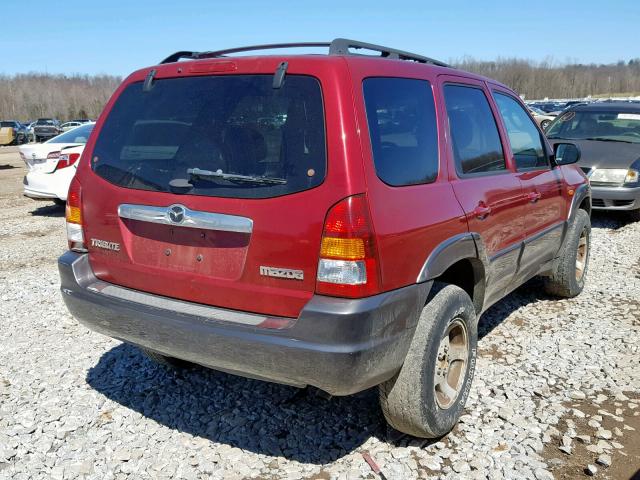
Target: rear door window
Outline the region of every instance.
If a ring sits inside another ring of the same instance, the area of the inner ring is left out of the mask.
[[[375,166],[378,177],[388,185],[399,186],[428,183],[436,179],[438,172],[438,148],[437,125],[434,103],[431,85],[428,81],[396,78],[369,78],[364,80],[363,87],[368,123]]]
[[[494,92],[494,97],[507,131],[512,152],[514,156],[516,164],[518,170],[536,169],[549,167],[549,164],[542,141],[541,134],[529,116],[524,109],[516,100],[509,96],[498,92]]]
[[[155,80],[150,91],[143,91],[142,83],[131,84],[119,96],[100,131],[92,157],[92,167],[95,173],[111,183],[128,188],[168,192],[180,184],[180,193],[235,198],[266,198],[302,191],[321,184],[326,174],[325,126],[320,83],[313,77],[288,74],[281,89],[273,89],[273,75],[226,75]]]
[[[463,175],[505,172],[507,168],[500,138],[495,120],[485,93],[479,88],[450,84],[444,86],[444,93],[449,122],[453,151],[458,173]]]

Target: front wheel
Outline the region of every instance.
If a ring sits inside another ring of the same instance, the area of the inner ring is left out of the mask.
[[[396,376],[379,386],[379,397],[382,411],[388,423],[397,430],[417,437],[436,438],[448,433],[455,425],[462,414],[470,389],[475,368],[477,349],[477,318],[474,306],[468,294],[458,286],[436,283],[433,288],[435,293],[422,311],[412,342],[402,367]]]
[[[589,263],[591,231],[591,224],[589,215],[585,210],[579,209],[568,229],[567,236],[564,244],[555,263],[551,275],[545,278],[545,290],[552,295],[568,298],[574,297],[581,293],[584,287]]]

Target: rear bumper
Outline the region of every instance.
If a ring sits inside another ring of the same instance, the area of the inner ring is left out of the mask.
[[[59,260],[62,296],[71,313],[84,325],[105,335],[212,368],[244,376],[298,386],[313,385],[333,395],[349,395],[376,385],[392,377],[402,365],[412,339],[416,324],[431,287],[430,281],[363,299],[342,299],[315,295],[305,306],[297,319],[283,319],[287,325],[279,329],[257,326],[264,319],[263,315],[249,314],[184,302],[119,287],[96,279],[90,267],[87,255],[67,252]]]
[[[69,166],[68,169],[64,169],[60,171],[52,172],[47,172],[31,171],[23,178],[23,192],[24,196],[37,200],[46,199],[58,199],[66,201],[68,189],[71,181],[75,173],[75,169]]]
[[[592,186],[592,208],[600,210],[631,210],[640,209],[640,187],[633,188],[621,187],[610,187]]]

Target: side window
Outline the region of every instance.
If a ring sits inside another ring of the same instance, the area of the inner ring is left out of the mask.
[[[549,166],[543,145],[540,133],[521,105],[516,100],[509,96],[498,92],[494,92],[494,97],[507,131],[509,140],[518,170],[536,168],[544,168]]]
[[[438,172],[438,146],[437,125],[433,95],[431,85],[428,81],[396,78],[368,78],[363,81],[363,91],[376,173],[381,180],[392,186],[401,186],[428,183],[436,179]]]
[[[501,172],[507,169],[501,142],[496,123],[488,101],[484,93],[481,89],[469,86],[453,85],[445,85],[444,90],[445,101],[448,115],[453,149],[456,166],[459,174],[472,174],[492,172]]]

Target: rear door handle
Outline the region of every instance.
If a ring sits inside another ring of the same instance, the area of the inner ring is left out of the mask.
[[[528,199],[530,203],[535,203],[541,198],[541,194],[538,192],[529,192],[527,195],[527,199]]]
[[[474,216],[480,220],[484,220],[491,212],[491,207],[488,206],[481,202],[478,205],[472,212]]]

